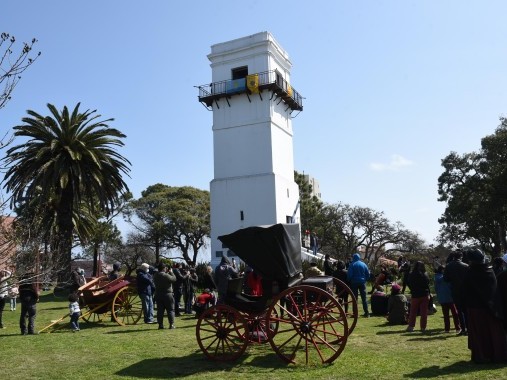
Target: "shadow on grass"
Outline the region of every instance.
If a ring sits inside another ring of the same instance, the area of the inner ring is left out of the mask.
[[[45,312],[47,310],[65,310],[68,308],[65,306],[61,306],[63,307],[44,307]]]
[[[43,294],[39,296],[39,303],[44,303],[64,301],[66,302],[67,301],[67,297],[58,298],[54,297],[53,293],[52,292],[50,293]]]
[[[146,359],[125,368],[115,373],[116,375],[120,376],[142,378],[157,378],[161,379],[185,377],[205,372],[228,372],[234,370],[236,374],[238,370],[248,356],[247,352],[240,358],[233,362],[217,362],[208,360],[200,351],[184,357],[169,357],[154,359]],[[247,365],[269,369],[284,368],[288,366],[279,359],[275,353],[259,357],[257,356]]]
[[[156,329],[150,328],[144,328],[140,329],[126,329],[111,331],[105,333],[108,334],[121,334],[132,333],[136,333],[146,331],[154,331],[158,329],[154,328]]]
[[[409,337],[408,341],[432,341],[430,340],[439,341],[457,337],[453,334],[444,334],[441,329],[436,329],[426,330],[425,334],[420,331],[408,332],[406,330],[406,326],[402,330],[392,331],[378,331],[375,335],[401,335],[407,337]],[[386,325],[380,325],[376,327],[383,327]]]
[[[452,376],[457,378],[461,375],[467,374],[469,376],[474,373],[477,373],[477,377],[480,377],[480,372],[486,370],[493,370],[505,368],[504,364],[478,364],[468,361],[460,361],[445,367],[433,366],[426,367],[409,374],[405,374],[404,377],[417,379],[422,378],[431,378],[443,376]]]
[[[400,330],[385,330],[378,331],[377,330],[376,335],[398,335],[406,333],[406,326],[405,326]],[[378,327],[385,327],[388,325],[381,325],[379,326],[375,326]],[[391,326],[390,326],[388,327],[393,327]]]

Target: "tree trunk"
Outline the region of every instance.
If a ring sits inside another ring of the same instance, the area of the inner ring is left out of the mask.
[[[157,240],[155,243],[155,262],[158,263],[160,262],[160,249],[161,243]]]
[[[98,262],[98,255],[99,251],[98,246],[97,244],[94,244],[93,261],[93,276],[98,277],[99,277]]]
[[[57,222],[59,232],[58,247],[58,258],[60,265],[61,271],[67,274],[71,274],[72,248],[72,243],[74,226],[73,225],[72,216],[73,198],[72,191],[68,185],[67,188],[62,191],[62,193],[58,209]]]

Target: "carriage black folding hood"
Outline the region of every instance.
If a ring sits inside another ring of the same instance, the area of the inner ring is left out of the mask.
[[[282,284],[286,283],[292,278],[302,272],[300,227],[299,224],[276,224],[265,226],[257,226],[240,229],[230,234],[219,236],[218,239],[226,246],[230,249],[248,265],[264,277],[269,279],[276,280]]]

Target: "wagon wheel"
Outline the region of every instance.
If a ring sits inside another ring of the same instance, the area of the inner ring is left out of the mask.
[[[82,312],[82,316],[81,318],[87,323],[97,323],[102,321],[103,319],[103,314],[95,313],[90,313],[90,306],[86,305],[84,309]]]
[[[130,286],[126,286],[118,291],[113,299],[111,311],[113,317],[119,325],[127,325],[136,324],[140,319],[142,315],[142,302],[135,288]]]
[[[342,281],[336,278],[333,278],[336,297],[345,311],[346,316],[347,314],[348,326],[348,331],[349,335],[352,333],[356,325],[358,318],[358,308],[357,301],[353,294],[351,289]]]
[[[279,294],[269,309],[266,317],[268,325],[275,322],[279,324],[277,331],[270,335],[269,341],[274,351],[284,360],[289,363],[295,363],[302,360],[307,364],[322,363],[331,363],[340,355],[344,348],[349,334],[347,316],[338,301],[327,292],[317,287],[306,285],[300,285],[286,290]]]
[[[274,335],[278,329],[279,324],[277,318],[270,322],[269,323],[266,317],[266,311],[256,314],[251,314],[247,316],[247,335],[246,339],[251,343],[255,343],[259,344],[268,342],[269,336]],[[276,310],[273,311],[276,313]]]
[[[198,344],[205,355],[210,359],[218,361],[233,361],[240,357],[246,349],[248,344],[248,340],[244,338],[247,332],[247,328],[245,318],[235,309],[226,305],[218,305],[203,312],[198,321],[196,327],[196,336]]]

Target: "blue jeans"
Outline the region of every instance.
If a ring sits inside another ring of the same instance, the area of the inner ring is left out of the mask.
[[[194,298],[194,293],[190,291],[187,295],[186,293],[185,306],[185,313],[188,314],[192,314],[192,305]]]
[[[71,328],[74,330],[79,330],[79,322],[80,312],[74,312],[76,313],[72,313],[70,317]]]
[[[369,314],[367,301],[366,292],[366,285],[367,284],[364,283],[360,284],[351,284],[350,288],[351,288],[352,292],[357,300],[358,300],[358,293],[359,291],[361,297],[363,309],[365,314]]]
[[[144,317],[144,323],[153,322],[154,314],[153,297],[150,295],[143,294],[139,294],[140,297],[142,302],[142,306]]]

